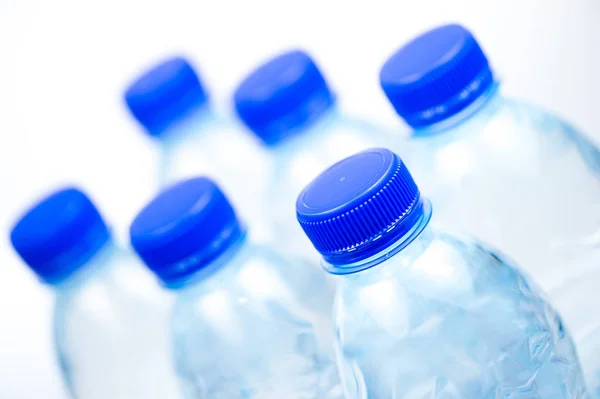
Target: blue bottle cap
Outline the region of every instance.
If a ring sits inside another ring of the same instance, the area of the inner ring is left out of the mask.
[[[432,30],[412,40],[389,58],[382,68],[380,74],[381,86],[397,113],[413,128],[422,128],[444,120],[456,114],[480,97],[494,82],[493,76],[486,57],[472,34],[461,25],[446,25]]]
[[[86,195],[75,188],[66,188],[50,195],[34,206],[16,223],[11,232],[11,242],[16,251],[21,257],[41,279],[51,284],[61,282],[82,266],[96,254],[109,239],[109,232],[98,211]]]
[[[328,263],[341,266],[364,260],[379,253],[407,235],[419,224],[427,223],[429,219],[418,189],[405,165],[396,154],[386,149],[370,149],[347,158],[330,167],[309,184],[299,195],[296,206],[298,220],[305,233]],[[336,270],[329,270],[335,273],[344,273],[341,267]]]
[[[136,80],[126,89],[125,100],[129,109],[134,116],[145,128],[150,135],[159,136],[168,128],[205,104],[207,100],[207,95],[196,73],[188,61],[180,57],[174,57],[166,60],[147,71]]]
[[[132,246],[143,261],[167,286],[175,286],[179,282],[209,264],[233,245],[239,242],[243,232],[234,210],[223,193],[214,182],[206,178],[193,178],[176,184],[165,190],[156,197],[137,215],[130,228],[130,237]]]
[[[234,94],[235,108],[240,118],[248,127],[252,131],[267,144],[271,145],[299,131],[322,116],[334,103],[334,98],[327,85],[323,76],[314,62],[309,55],[301,51],[291,51],[280,55],[272,59],[255,70],[241,82]]]

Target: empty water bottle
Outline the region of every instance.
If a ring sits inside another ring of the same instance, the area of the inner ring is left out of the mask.
[[[125,101],[130,111],[147,132],[159,145],[161,159],[159,183],[163,185],[180,179],[193,177],[199,174],[210,174],[235,198],[239,200],[241,214],[255,226],[254,232],[265,236],[268,232],[262,228],[265,219],[262,215],[265,192],[269,167],[268,159],[263,152],[258,140],[244,133],[235,122],[217,113],[209,103],[207,92],[190,62],[180,56],[167,59],[145,72],[128,87],[125,93]]]
[[[331,343],[331,318],[330,313],[333,291],[330,281],[314,267],[307,267],[298,262],[287,263],[274,252],[251,244],[246,237],[246,230],[221,190],[208,178],[193,178],[179,183],[165,190],[144,208],[134,221],[130,231],[132,245],[147,265],[178,298],[171,318],[176,367],[186,398],[259,398],[263,399],[342,398]]]
[[[177,381],[170,362],[170,349],[166,326],[168,315],[169,301],[156,285],[151,275],[134,257],[113,244],[107,227],[95,207],[80,190],[67,188],[50,195],[31,209],[20,219],[11,232],[11,240],[16,251],[38,276],[56,291],[54,323],[55,340],[62,372],[73,397],[80,399],[161,399],[178,397]]]
[[[538,283],[549,293],[566,279],[573,278],[600,263],[600,152],[584,135],[556,116],[530,104],[502,96],[498,90],[499,84],[484,54],[472,34],[460,25],[447,25],[432,30],[416,38],[397,51],[384,65],[380,74],[381,86],[398,114],[415,130],[410,142],[400,149],[400,154],[435,207],[437,222],[474,235],[493,244],[513,258],[530,272]]]
[[[335,98],[323,76],[312,58],[304,51],[290,51],[273,58],[249,74],[239,85],[234,96],[236,110],[240,118],[251,131],[262,140],[274,160],[272,176],[268,198],[270,217],[274,222],[275,241],[280,249],[299,256],[305,256],[313,251],[295,220],[294,204],[298,194],[306,184],[326,167],[358,151],[377,145],[387,145],[388,139],[382,129],[365,121],[344,114],[336,106]]]
[[[420,398],[492,399],[503,398],[585,398],[583,379],[571,338],[563,327],[560,317],[516,267],[503,256],[474,239],[461,237],[430,227],[432,209],[428,200],[422,196],[403,162],[391,150],[373,149],[359,153],[336,164],[321,174],[302,191],[297,202],[297,215],[301,226],[323,258],[325,267],[331,273],[342,275],[338,288],[334,316],[337,352],[342,382],[347,399]]]

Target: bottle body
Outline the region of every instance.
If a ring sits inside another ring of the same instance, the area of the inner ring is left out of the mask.
[[[256,139],[242,131],[233,121],[227,120],[207,109],[201,109],[166,132],[162,138],[162,164],[160,168],[160,180],[162,187],[187,178],[202,176],[207,176],[216,181],[233,201],[239,204],[239,211],[244,220],[253,226],[253,233],[260,237],[267,235],[267,227],[264,206],[270,168],[269,158]]]
[[[145,398],[178,398],[179,392],[171,359],[170,342],[168,335],[168,312],[170,305],[169,297],[158,287],[156,282],[133,257],[109,243],[90,262],[85,268],[58,286],[55,314],[55,339],[62,370],[68,386],[73,396],[81,399],[100,398],[128,399]]]
[[[600,151],[580,133],[553,115],[528,104],[502,97],[493,88],[470,110],[463,111],[470,116],[458,115],[458,121],[447,121],[450,126],[415,132],[415,137],[400,152],[421,187],[421,191],[431,199],[438,224],[470,234],[492,244],[518,261],[549,294],[566,279],[574,278],[600,262]]]
[[[286,139],[286,142],[280,144],[273,149],[274,171],[270,187],[270,211],[273,222],[274,241],[278,247],[287,253],[302,257],[312,257],[313,261],[318,262],[318,255],[301,229],[295,217],[295,204],[299,194],[305,186],[324,170],[335,163],[362,150],[374,147],[394,147],[395,139],[380,127],[358,119],[353,119],[333,109],[306,130]]]
[[[364,271],[344,276],[339,285],[335,309],[336,344],[346,398],[436,397],[470,399],[526,396],[533,398],[586,398],[583,378],[573,344],[558,315],[516,268],[474,240],[459,238],[433,229],[428,225],[417,238],[399,253]]]
[[[300,265],[286,264],[270,251],[244,243],[236,252],[225,256],[206,277],[179,291],[171,322],[177,370],[186,398],[304,398],[308,397],[342,398],[331,343],[331,319],[330,312],[334,288],[316,269]]]

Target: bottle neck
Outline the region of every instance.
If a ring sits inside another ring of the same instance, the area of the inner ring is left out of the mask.
[[[157,138],[163,147],[167,152],[181,143],[183,143],[200,134],[204,134],[211,131],[212,126],[224,123],[222,119],[213,109],[210,105],[206,104],[191,112],[182,119],[170,127]]]
[[[336,265],[323,261],[323,268],[330,273],[342,275],[359,273],[374,267],[395,256],[410,254],[418,244],[412,245],[416,241],[421,241],[424,237],[428,235],[427,229],[432,213],[431,205],[428,199],[422,197],[422,212],[419,212],[417,218],[411,222],[410,229],[400,225],[395,227],[396,229],[402,228],[403,233],[397,238],[392,241],[376,254],[349,264]],[[394,234],[394,228],[386,233],[387,234]],[[382,236],[377,240],[384,240],[386,236]]]
[[[281,157],[286,157],[290,151],[296,151],[300,148],[310,145],[322,139],[339,123],[342,118],[336,106],[333,105],[309,122],[295,128],[287,136],[276,142],[268,145],[269,150],[276,158]]]
[[[392,247],[374,257],[372,266],[355,273],[343,276],[343,280],[352,285],[355,281],[358,285],[362,285],[366,282],[373,283],[398,273],[399,268],[410,267],[427,249],[435,237],[435,231],[429,223],[408,245],[404,246],[398,243],[399,249]]]
[[[121,250],[113,240],[114,239],[109,239],[88,261],[83,264],[76,270],[66,277],[52,284],[55,290],[61,291],[68,290],[84,285],[100,273],[102,273],[116,263],[116,258],[118,257]]]
[[[486,109],[491,109],[496,102],[495,100],[500,96],[498,95],[500,83],[495,80],[491,85],[476,98],[467,106],[459,112],[445,119],[428,126],[418,128],[413,131],[413,138],[427,138],[437,134],[449,131],[458,126],[470,120],[473,116],[478,115]]]
[[[158,181],[161,186],[171,185],[174,174],[179,177],[191,177],[196,175],[192,172],[198,169],[198,165],[210,165],[215,164],[215,160],[219,160],[220,154],[214,149],[215,143],[226,141],[230,139],[229,137],[223,138],[223,132],[229,130],[229,121],[215,112],[209,106],[205,106],[201,109],[197,110],[160,137],[158,142],[160,146],[160,161]]]
[[[187,291],[196,287],[211,279],[216,275],[229,269],[231,264],[238,263],[239,258],[245,258],[248,253],[251,252],[252,245],[247,238],[247,234],[244,229],[238,238],[229,244],[227,248],[209,263],[200,267],[196,270],[178,279],[166,281],[163,281],[163,285],[168,289],[180,292]]]

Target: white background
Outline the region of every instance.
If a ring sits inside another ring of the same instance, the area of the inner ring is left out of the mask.
[[[600,0],[449,0],[343,1],[306,0],[293,2],[257,0],[243,1],[128,1],[0,0],[0,399],[64,398],[64,392],[54,359],[50,329],[52,301],[51,291],[41,285],[13,254],[8,241],[8,231],[18,214],[36,197],[60,184],[75,183],[85,188],[97,202],[108,219],[124,221],[151,195],[156,157],[155,149],[123,108],[122,89],[143,68],[165,56],[181,53],[191,58],[200,71],[218,108],[227,113],[230,107],[230,93],[241,77],[262,59],[292,46],[306,49],[314,55],[340,97],[346,110],[380,120],[389,126],[403,129],[378,87],[378,69],[389,54],[410,37],[437,24],[458,21],[472,29],[502,78],[504,92],[554,109],[600,141]]]

